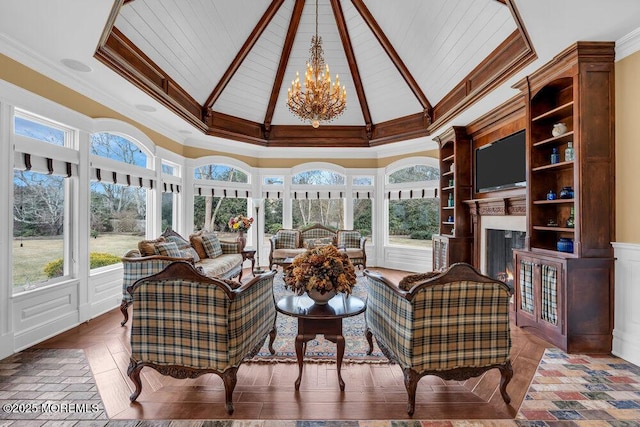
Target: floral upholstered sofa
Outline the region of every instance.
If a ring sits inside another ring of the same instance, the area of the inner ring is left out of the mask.
[[[231,279],[238,277],[239,282],[242,277],[242,265],[243,259],[238,242],[220,241],[215,234],[200,232],[190,235],[189,241],[169,228],[161,236],[153,240],[143,240],[138,243],[138,248],[130,251],[122,257],[123,269],[123,296],[120,308],[124,319],[120,325],[124,326],[128,320],[128,307],[134,301],[126,289],[138,280],[158,273],[174,261],[188,261],[210,278]]]
[[[310,249],[320,246],[331,244],[346,252],[353,264],[366,268],[366,254],[365,250],[366,238],[361,236],[360,232],[353,230],[339,230],[335,231],[320,224],[313,224],[305,228],[299,230],[295,229],[280,229],[276,233],[270,240],[269,264],[270,269],[274,265],[282,265],[287,258],[293,258],[302,253]]]

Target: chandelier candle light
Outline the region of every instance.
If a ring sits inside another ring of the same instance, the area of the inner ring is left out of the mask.
[[[338,75],[336,75],[335,82],[332,86],[328,63],[326,65],[323,57],[322,38],[318,36],[318,4],[316,0],[315,8],[315,34],[312,38],[310,51],[311,55],[305,75],[305,90],[303,91],[300,82],[299,73],[296,71],[296,77],[288,91],[287,105],[290,111],[304,121],[309,121],[314,128],[318,128],[321,122],[329,122],[343,113],[346,107],[346,90],[344,86],[340,87]],[[324,74],[321,73],[324,68]]]

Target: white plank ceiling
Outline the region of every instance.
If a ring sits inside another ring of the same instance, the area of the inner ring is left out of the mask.
[[[176,2],[172,0],[135,0],[124,5],[114,25],[201,104],[205,102],[271,2],[266,0],[195,0],[188,2]],[[517,29],[509,8],[496,0],[404,0],[400,3],[383,0],[365,0],[365,4],[432,105],[438,102],[511,33]],[[340,0],[373,123],[378,123],[421,112],[422,108],[409,87],[362,17],[350,1]],[[294,5],[294,0],[286,0],[214,105],[212,110],[260,123],[264,121],[284,41]],[[332,124],[343,125],[364,125],[364,120],[352,77],[329,0],[318,0],[319,34],[322,38],[325,57],[333,78],[338,74],[347,91],[347,111]],[[276,105],[272,124],[296,125],[301,123],[286,107],[286,92],[298,70],[302,76],[309,56],[310,42],[315,30],[315,2],[308,0],[305,5]]]

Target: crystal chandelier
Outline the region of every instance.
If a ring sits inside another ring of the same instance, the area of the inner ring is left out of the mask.
[[[318,36],[318,4],[316,0],[315,7],[315,35],[311,39],[310,57],[305,75],[305,90],[302,89],[298,71],[296,77],[288,91],[287,105],[290,111],[304,121],[309,121],[314,128],[318,128],[321,122],[329,122],[343,113],[346,107],[346,91],[344,86],[340,87],[339,79],[337,74],[333,87],[329,71],[329,67],[325,62],[323,57],[322,38]],[[324,74],[320,73],[324,68]]]

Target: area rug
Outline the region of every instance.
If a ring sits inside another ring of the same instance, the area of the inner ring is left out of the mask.
[[[34,420],[30,425],[37,426],[54,421],[59,425],[74,425],[80,420],[92,420],[93,425],[103,425],[107,419],[103,403],[98,392],[95,381],[83,350],[79,349],[28,349],[0,361],[0,420]],[[0,425],[13,425],[0,421]]]
[[[365,324],[364,313],[356,316],[343,319],[343,334],[345,338],[345,352],[343,361],[353,363],[389,363],[389,361],[378,348],[374,340],[374,349],[371,355],[366,354],[369,347],[365,337]],[[296,361],[295,348],[295,338],[297,334],[297,318],[278,313],[276,322],[277,334],[274,344],[275,355],[271,355],[268,349],[268,340],[256,356],[247,362],[271,362]],[[311,361],[318,362],[335,362],[336,352],[336,344],[319,335],[317,338],[308,342],[305,355],[305,362]],[[282,272],[278,272],[274,279],[274,293],[276,302],[284,296],[293,294],[291,290],[285,289]],[[357,284],[354,286],[352,294],[366,302],[366,279],[361,272],[357,272]]]
[[[574,425],[582,425],[596,420],[607,421],[609,425],[620,426],[640,426],[640,367],[613,356],[592,356],[577,354],[567,354],[556,348],[546,349],[515,420],[521,425],[532,425],[531,421],[535,420],[537,426],[553,425],[559,421],[570,422]]]

